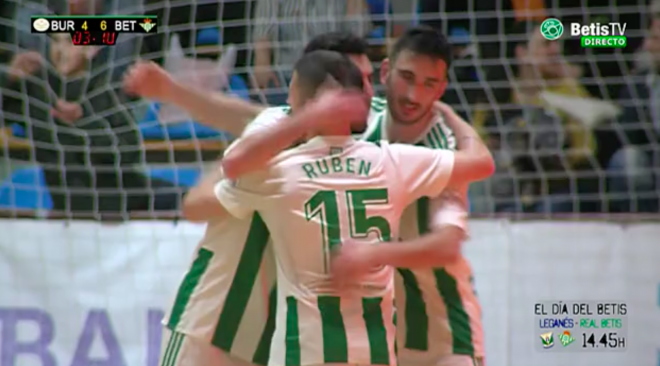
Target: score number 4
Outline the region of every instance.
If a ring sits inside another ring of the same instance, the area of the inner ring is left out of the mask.
[[[349,190],[345,192],[345,200],[348,212],[350,236],[354,238],[363,239],[368,237],[369,233],[374,232],[378,235],[380,241],[389,241],[391,237],[391,227],[387,219],[381,216],[367,216],[366,207],[372,205],[381,205],[389,203],[388,191],[386,188],[378,189]],[[321,225],[323,243],[324,265],[327,274],[329,267],[329,252],[336,246],[341,244],[342,239],[341,234],[338,195],[336,191],[322,190],[316,192],[304,205],[304,210],[307,222],[318,217]]]

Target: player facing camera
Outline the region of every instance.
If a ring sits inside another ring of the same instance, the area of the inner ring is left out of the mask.
[[[337,113],[341,112],[341,104],[346,103],[354,104],[356,108],[365,113],[350,113],[355,121],[351,123],[351,133],[360,133],[365,129],[369,105],[369,97],[364,92],[364,84],[360,70],[348,57],[333,51],[318,50],[306,54],[295,63],[289,90],[288,102],[294,114],[302,109],[337,107]],[[314,131],[318,134],[328,135],[333,133],[327,131]],[[337,134],[345,134],[338,131]]]

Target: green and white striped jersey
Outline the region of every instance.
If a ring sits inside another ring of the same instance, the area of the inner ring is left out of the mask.
[[[231,218],[209,222],[204,237],[198,245],[194,259],[178,290],[172,308],[163,321],[168,328],[196,338],[204,340],[238,358],[259,365],[266,365],[269,357],[271,339],[274,331],[276,298],[275,283],[276,273],[269,232],[260,216],[256,214],[243,220]],[[273,107],[266,110],[246,128],[244,135],[251,133],[267,125],[266,121],[282,118],[288,114],[288,107]]]
[[[255,210],[261,214],[272,236],[277,265],[278,296],[276,329],[271,348],[270,366],[293,366],[335,363],[357,365],[395,365],[393,310],[393,270],[388,267],[377,268],[355,279],[350,292],[337,292],[332,283],[329,268],[332,248],[351,241],[354,245],[374,245],[398,236],[398,222],[403,209],[420,197],[440,194],[448,182],[453,166],[453,152],[384,143],[379,146],[345,137],[316,137],[301,145],[283,152],[271,160],[267,168],[233,182],[225,180],[216,186],[216,195],[225,208],[238,218],[251,216]]]
[[[471,268],[466,259],[462,258],[458,263],[451,266],[429,270],[397,269],[396,281],[397,335],[398,357],[400,365],[405,366],[408,360],[417,364],[425,362],[432,364],[436,358],[452,354],[469,355],[475,357],[484,357],[483,336],[480,305],[473,289]],[[457,225],[465,220],[453,220],[457,216],[450,213],[451,218],[447,219],[447,212],[443,210],[442,198],[429,199],[425,197],[405,209],[401,222],[401,239],[406,240],[413,239],[430,231],[431,227],[440,221]],[[437,118],[419,138],[416,145],[437,149],[445,149],[456,150],[456,141],[452,132],[444,123],[440,114]],[[363,138],[369,141],[389,140],[388,131],[388,121],[389,115],[383,104],[381,112],[370,116],[367,130]]]
[[[197,248],[195,257],[178,290],[172,308],[163,321],[164,325],[170,329],[209,342],[213,345],[243,360],[257,364],[265,365],[269,356],[270,343],[274,327],[274,319],[269,320],[269,313],[274,314],[274,309],[269,309],[269,298],[275,299],[273,275],[275,271],[272,256],[267,254],[269,247],[269,233],[259,214],[247,219],[240,220],[233,218],[209,222],[204,237]]]

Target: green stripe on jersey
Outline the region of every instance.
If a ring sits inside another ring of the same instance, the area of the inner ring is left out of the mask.
[[[230,352],[242,320],[255,283],[259,272],[264,254],[270,235],[268,230],[259,213],[254,213],[246,241],[231,285],[226,297],[224,305],[215,328],[214,334],[211,340],[212,344],[228,352]]]
[[[286,304],[287,308],[286,317],[285,340],[285,366],[297,366],[301,365],[301,350],[300,343],[299,324],[298,307],[297,300],[293,297],[286,297]]]
[[[214,253],[204,248],[200,248],[197,255],[191,267],[185,276],[180,287],[179,287],[169,319],[167,326],[172,330],[176,329],[180,321],[182,316],[186,309],[191,297],[201,278],[206,271]]]
[[[166,347],[161,357],[160,366],[174,366],[178,363],[176,362],[185,338],[184,334],[174,331],[172,331]]]
[[[377,120],[376,125],[369,135],[365,136],[362,138],[364,141],[377,143],[378,142],[382,140],[382,134],[384,114],[383,114],[378,117],[378,122]]]
[[[317,296],[317,304],[322,326],[323,348],[324,363],[339,363],[343,364],[350,363],[348,337],[341,308],[341,298],[336,296]],[[370,350],[370,365],[390,365],[389,346],[387,336],[387,330],[385,325],[381,306],[383,301],[381,297],[362,299],[362,308]],[[290,296],[285,299],[287,308],[286,315],[285,347],[285,366],[300,366],[302,356],[299,326],[298,302],[294,297]]]
[[[444,301],[447,311],[450,327],[452,332],[453,354],[474,355],[474,348],[469,316],[465,310],[462,301],[458,288],[456,279],[442,268],[438,268],[433,270],[436,280],[436,285]]]
[[[406,294],[405,299],[405,311],[403,315],[405,320],[406,328],[406,332],[404,348],[422,351],[428,350],[428,343],[429,319],[426,307],[419,284],[413,272],[408,269],[399,268],[398,271],[402,278]],[[428,197],[423,197],[416,202],[417,214],[418,222],[428,223]]]
[[[387,101],[383,98],[379,97],[372,97],[370,107],[372,113],[377,113],[381,112],[386,109],[387,105]]]
[[[453,354],[457,354],[474,355],[474,349],[469,317],[463,306],[463,303],[459,293],[457,283],[455,278],[442,268],[436,268],[432,270],[436,280],[436,288],[444,302],[452,335]],[[424,197],[417,202],[417,223],[420,237],[430,232],[428,221],[429,203],[428,198]],[[407,322],[407,337],[422,337],[425,339],[415,341],[421,343],[426,342],[427,347],[420,350],[428,350],[428,324],[422,325],[417,322]],[[411,295],[416,296],[407,292],[406,299]],[[408,283],[404,286],[408,289]],[[418,296],[421,298],[421,292]],[[405,343],[408,344],[408,338]]]
[[[381,306],[383,299],[379,297],[374,298],[363,298],[363,316],[366,325],[370,349],[371,365],[390,365],[389,350],[387,336],[387,331],[385,327],[383,314]]]
[[[340,298],[335,296],[319,296],[317,299],[317,305],[320,313],[322,326],[324,363],[348,363],[348,340],[347,336],[340,305]]]
[[[253,358],[253,363],[259,365],[267,365],[270,355],[271,343],[275,328],[276,321],[277,287],[274,285],[269,295],[268,315],[266,324]]]

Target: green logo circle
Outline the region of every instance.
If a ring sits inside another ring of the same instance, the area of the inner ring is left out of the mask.
[[[555,40],[559,39],[562,35],[564,31],[563,24],[558,19],[550,18],[543,21],[540,27],[540,31],[543,37],[548,40]]]

